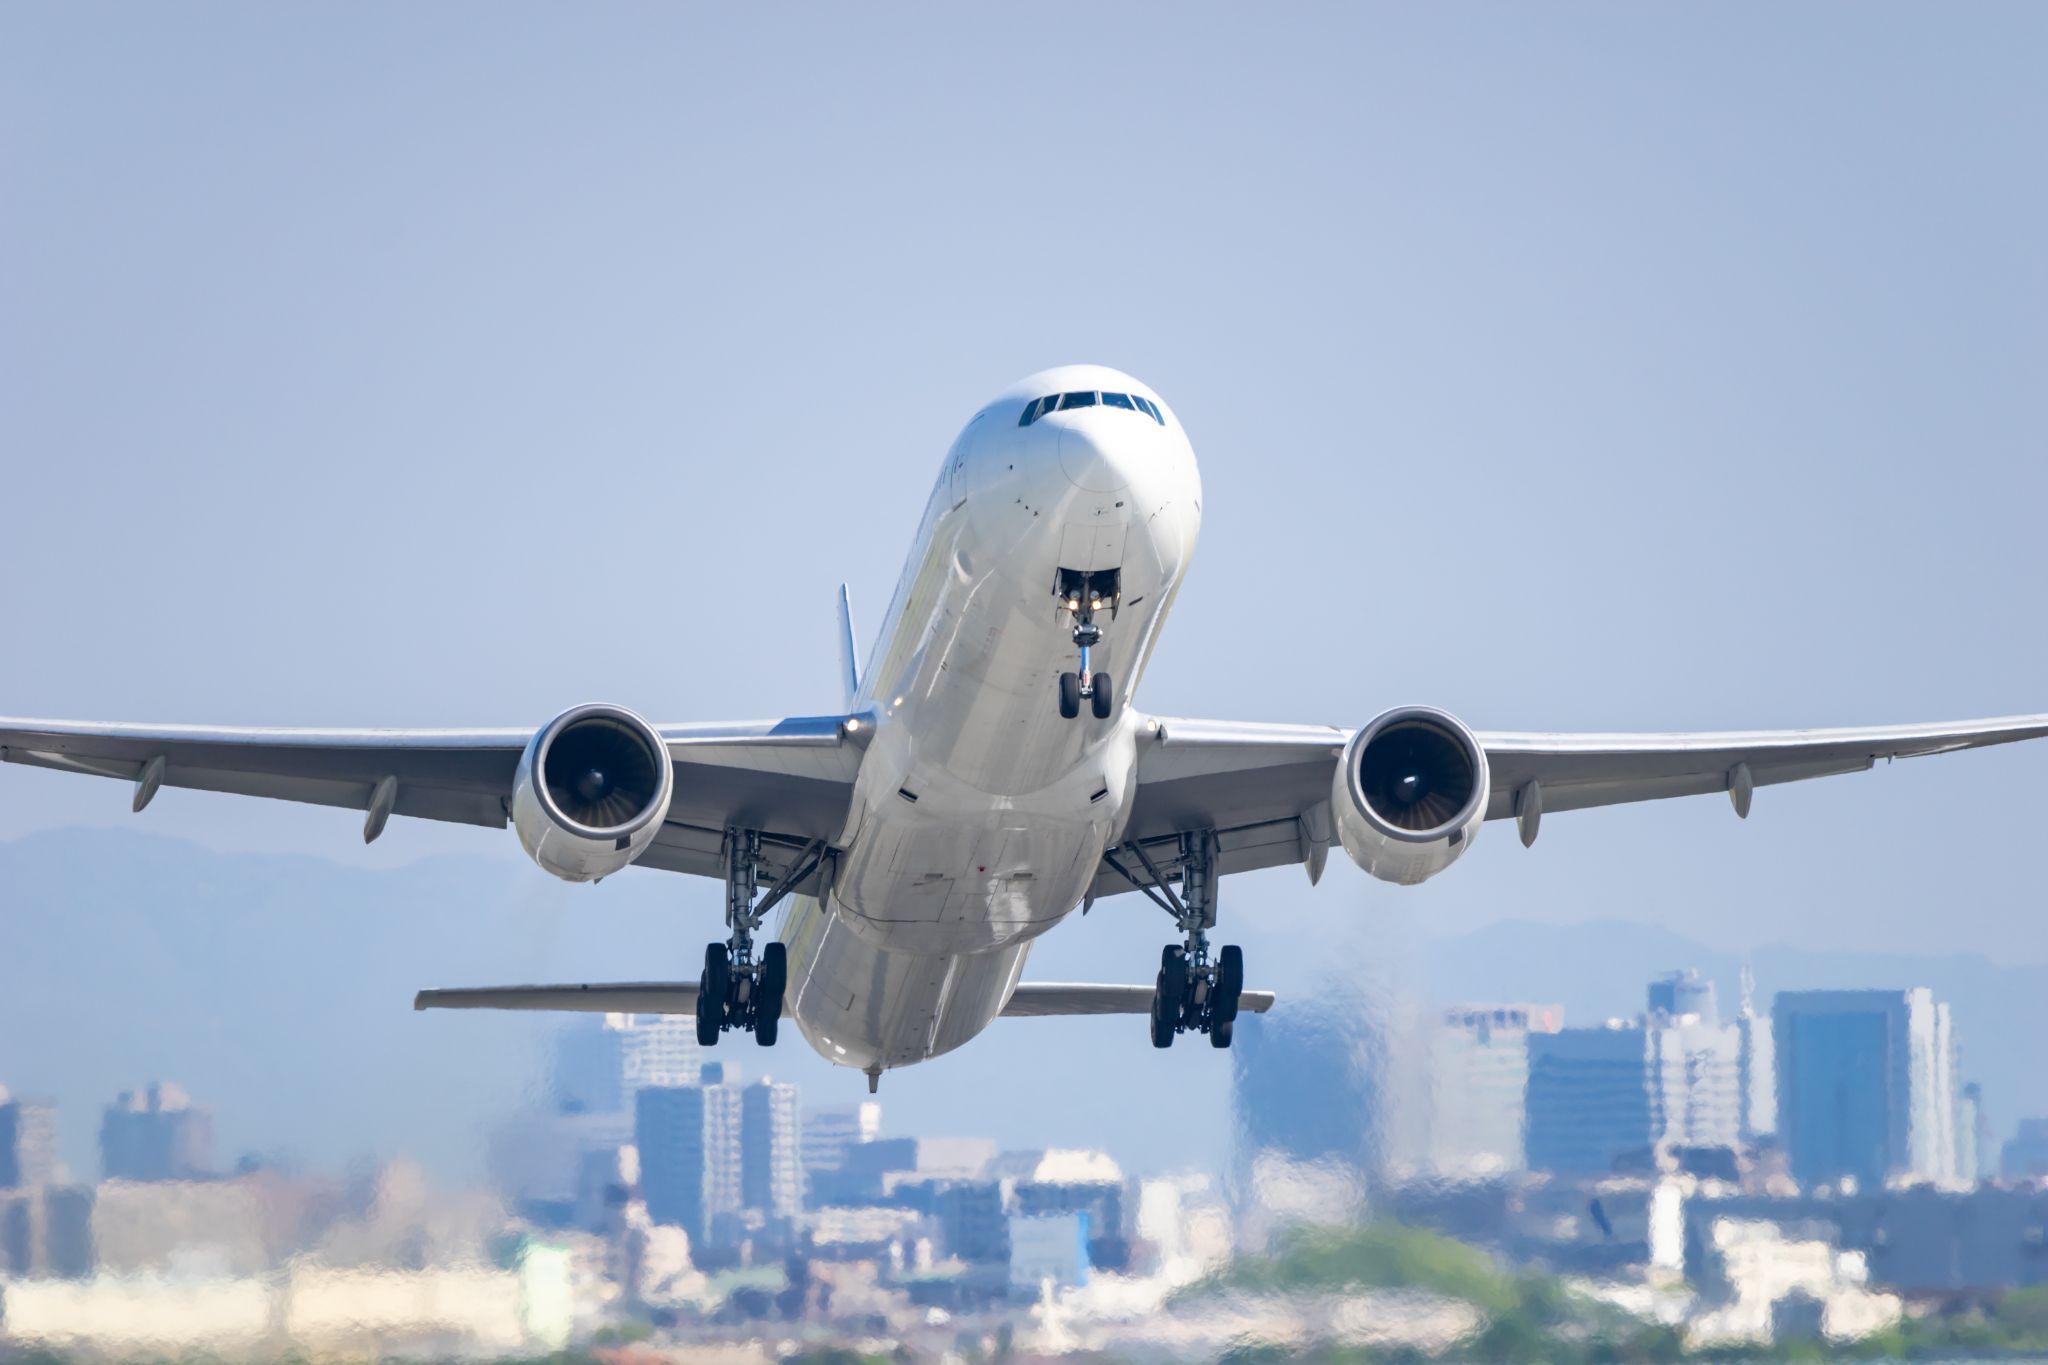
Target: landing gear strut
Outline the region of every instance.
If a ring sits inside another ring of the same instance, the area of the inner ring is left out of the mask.
[[[1120,601],[1120,570],[1111,570],[1089,573],[1061,568],[1056,578],[1055,593],[1060,600],[1060,609],[1073,615],[1072,639],[1079,652],[1079,670],[1060,673],[1058,683],[1059,712],[1066,720],[1078,717],[1083,698],[1089,701],[1092,713],[1098,719],[1108,719],[1112,713],[1114,701],[1112,681],[1107,672],[1091,673],[1091,653],[1101,642],[1104,632],[1095,622],[1095,612],[1107,609],[1113,620]]]
[[[807,844],[764,898],[755,901],[763,859],[760,832],[728,828],[725,839],[728,940],[707,945],[696,1005],[696,1036],[700,1045],[713,1046],[724,1030],[750,1031],[761,1046],[772,1046],[777,1039],[787,983],[786,946],[777,941],[764,945],[756,961],[754,934],[770,910],[798,883],[820,867],[826,854],[823,839]]]
[[[1183,943],[1167,945],[1163,950],[1150,1013],[1151,1040],[1156,1048],[1170,1047],[1178,1032],[1207,1033],[1213,1048],[1230,1048],[1244,982],[1243,953],[1238,945],[1223,945],[1211,960],[1208,933],[1216,923],[1217,838],[1213,830],[1202,830],[1179,835],[1180,892],[1177,896],[1140,844],[1128,841],[1119,852],[1128,852],[1140,865],[1149,880],[1142,880],[1111,852],[1104,856],[1109,865],[1173,917],[1184,936]]]

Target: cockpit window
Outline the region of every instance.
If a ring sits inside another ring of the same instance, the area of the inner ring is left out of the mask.
[[[1156,404],[1141,396],[1111,392],[1086,391],[1042,396],[1027,403],[1019,419],[1018,426],[1028,426],[1052,412],[1103,405],[1146,414],[1161,426],[1165,425],[1163,415]]]

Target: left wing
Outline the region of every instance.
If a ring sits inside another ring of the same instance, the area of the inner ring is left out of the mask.
[[[0,718],[0,760],[136,783],[132,807],[140,811],[161,787],[180,787],[309,803],[366,812],[365,838],[382,829],[376,796],[388,781],[388,813],[499,828],[506,825],[515,769],[533,729],[297,729],[135,725]],[[675,771],[674,796],[663,828],[638,864],[717,877],[724,873],[719,844],[725,827],[737,824],[771,833],[767,872],[786,870],[777,860],[816,839],[832,840],[842,832],[860,756],[845,715],[750,722],[656,726]]]
[[[2048,737],[2048,714],[1975,721],[1846,729],[1644,734],[1477,732],[1492,776],[1486,819],[1513,817],[1518,793],[1537,782],[1543,813],[1732,790],[1745,774],[1751,787],[1868,769],[1879,761]],[[1158,718],[1142,727],[1136,798],[1125,836],[1146,847],[1161,870],[1171,876],[1179,832],[1215,829],[1223,873],[1308,861],[1332,842],[1326,808],[1338,757],[1353,731],[1327,726],[1261,724]],[[1120,874],[1105,866],[1094,881],[1095,896],[1132,889]]]
[[[421,990],[415,997],[414,1009],[485,1009],[686,1015],[694,1012],[699,987],[692,983],[639,983],[548,985]],[[1154,987],[1071,983],[1021,983],[1001,1011],[1002,1017],[1035,1017],[1150,1013]],[[1243,991],[1239,1007],[1243,1012],[1264,1012],[1273,1006],[1273,992]]]

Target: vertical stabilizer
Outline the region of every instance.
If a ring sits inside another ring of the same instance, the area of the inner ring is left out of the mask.
[[[855,636],[847,585],[843,583],[839,586],[837,598],[840,668],[843,691],[843,705],[849,712],[853,709],[860,689],[859,665],[856,653]]]

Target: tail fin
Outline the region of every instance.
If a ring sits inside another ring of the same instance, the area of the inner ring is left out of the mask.
[[[859,665],[856,653],[855,635],[847,584],[841,583],[837,597],[837,608],[839,631],[840,670],[844,694],[843,705],[848,711],[852,710],[860,688]]]

